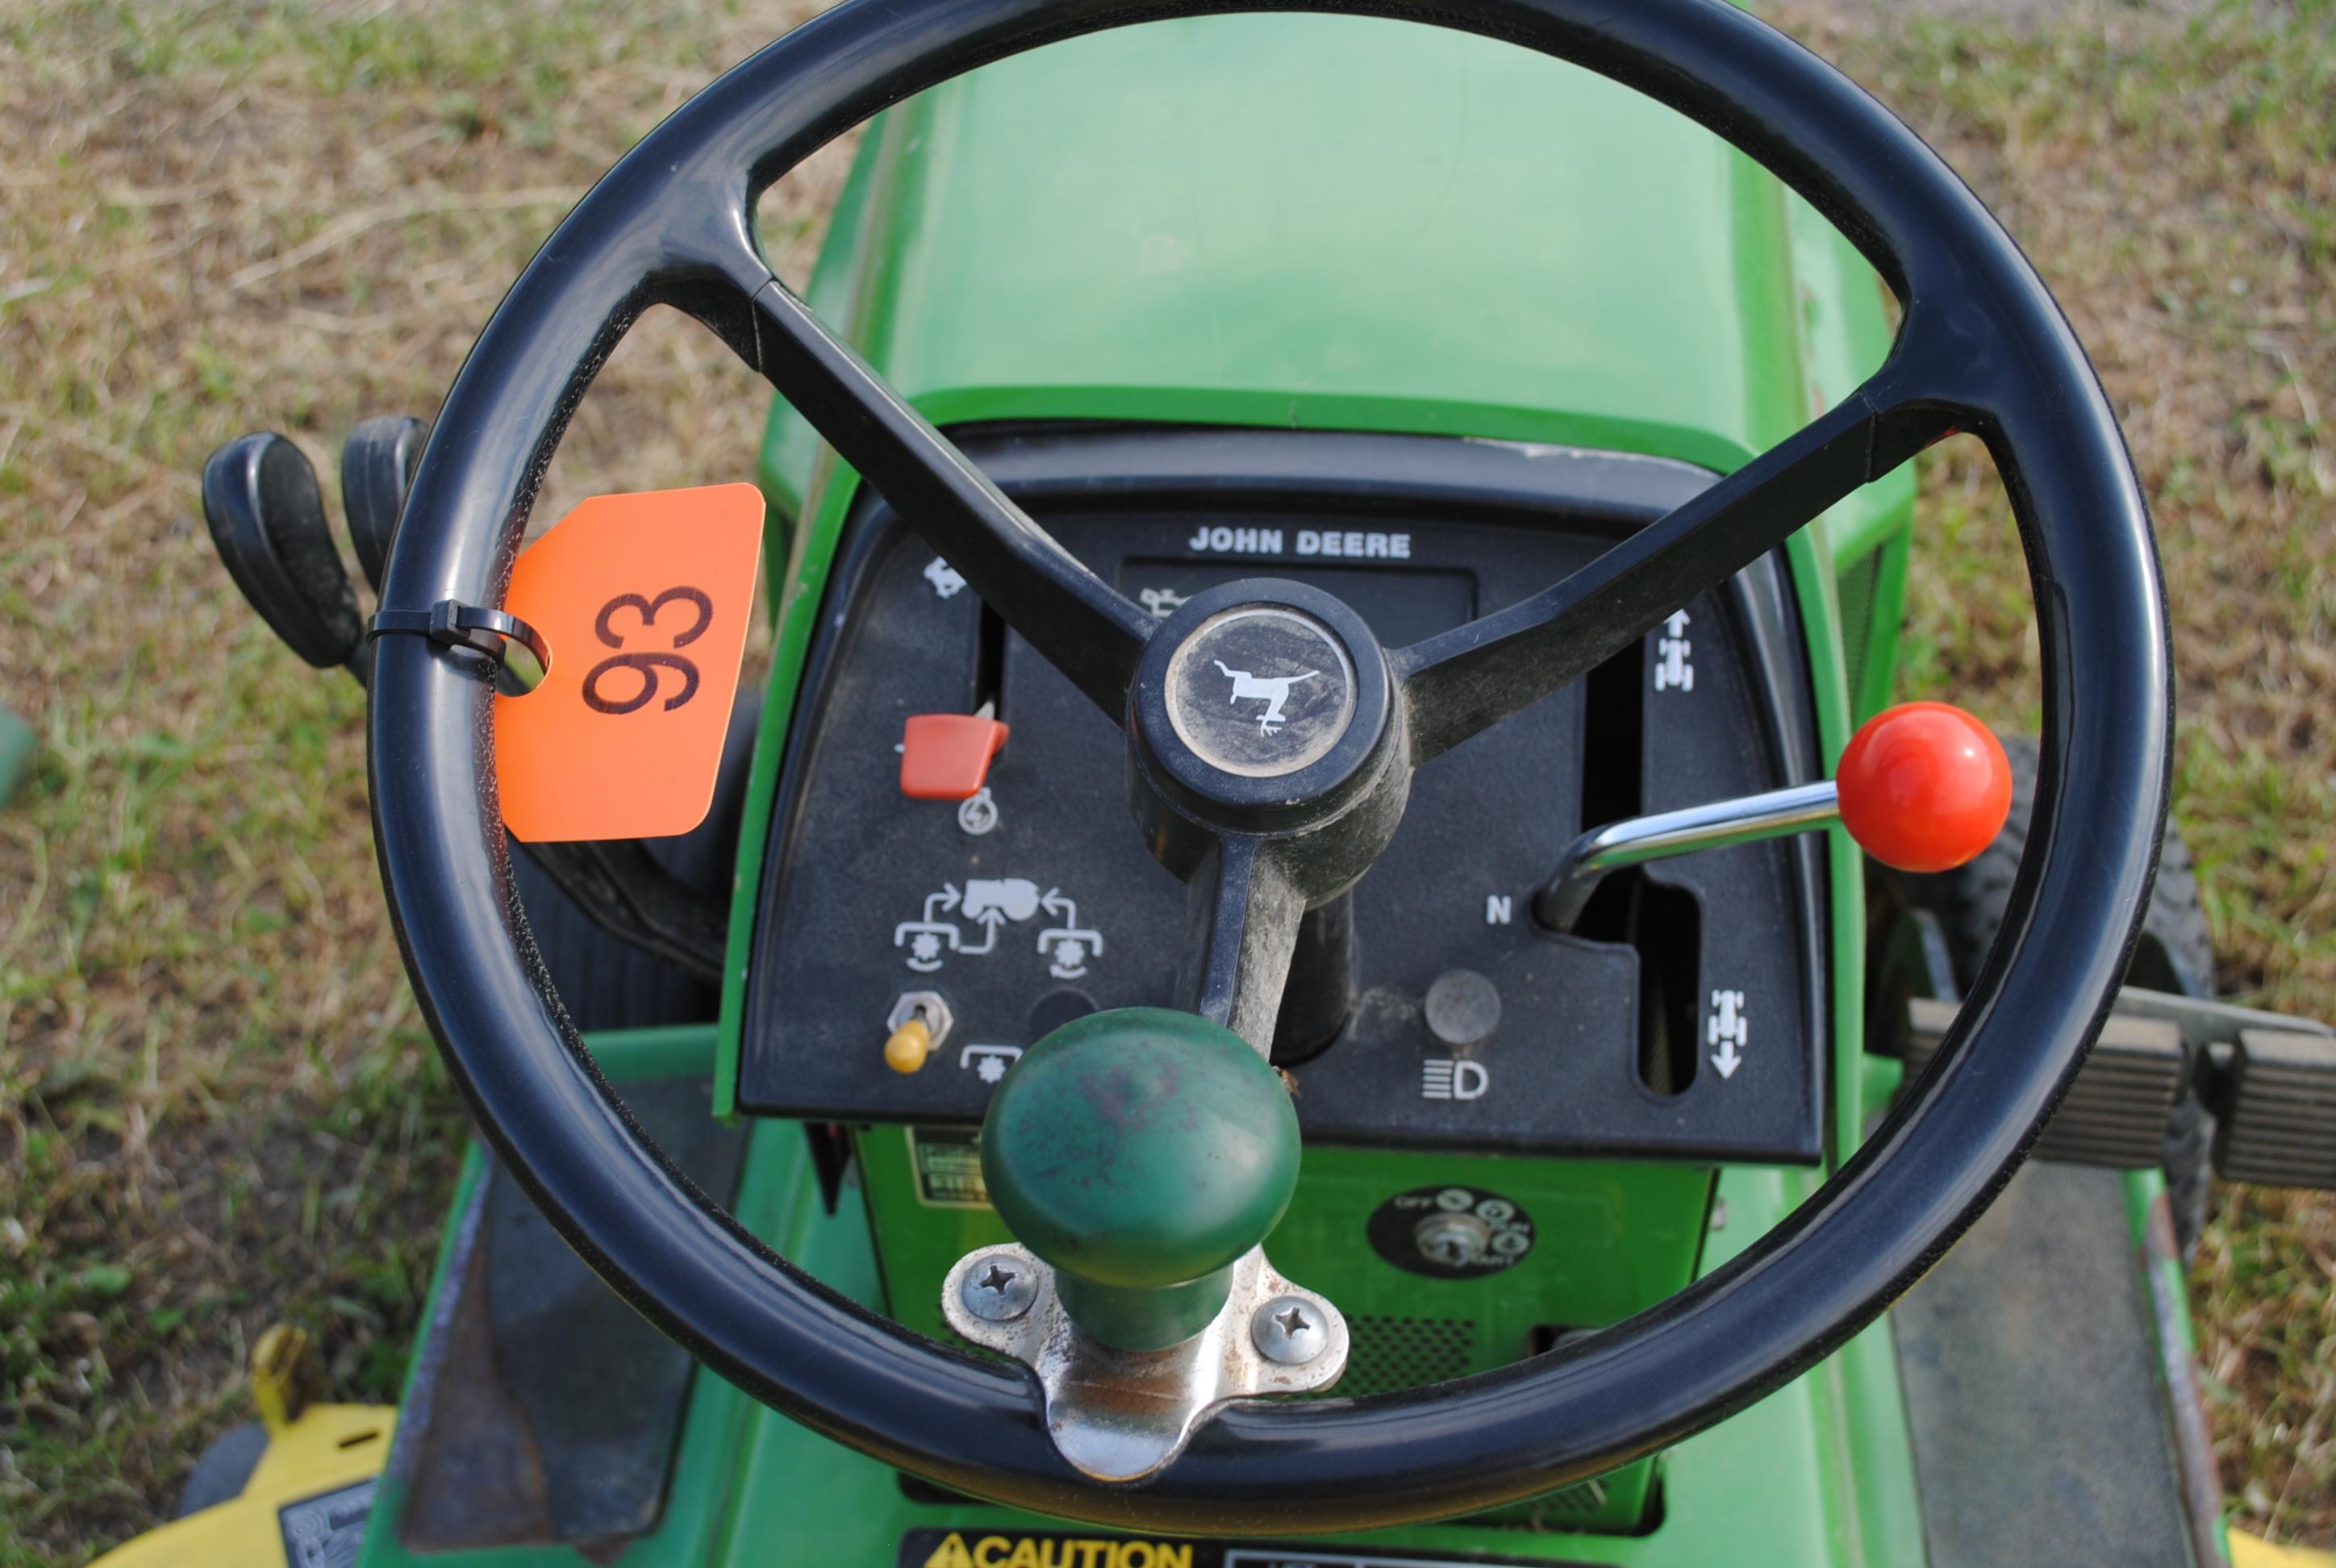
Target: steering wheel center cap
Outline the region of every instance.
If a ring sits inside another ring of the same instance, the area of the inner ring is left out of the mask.
[[[1285,839],[1287,870],[1303,864],[1309,897],[1328,897],[1364,872],[1392,833],[1409,793],[1399,701],[1384,651],[1363,618],[1334,596],[1308,583],[1259,577],[1209,586],[1183,601],[1149,640],[1130,692],[1131,801],[1154,854],[1181,877],[1193,872],[1217,834],[1270,834]]]
[[[1170,724],[1178,738],[1200,759],[1227,774],[1270,779],[1297,772],[1326,756],[1347,733],[1358,709],[1354,660],[1340,639],[1324,623],[1299,610],[1278,605],[1248,605],[1218,612],[1189,634],[1176,648],[1168,667],[1164,696]]]

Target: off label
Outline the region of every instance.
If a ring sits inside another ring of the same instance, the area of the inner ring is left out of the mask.
[[[1392,1197],[1373,1212],[1367,1223],[1367,1238],[1376,1252],[1393,1266],[1421,1276],[1444,1279],[1478,1277],[1503,1271],[1527,1257],[1536,1239],[1532,1219],[1518,1203],[1495,1193],[1455,1183],[1417,1188]]]

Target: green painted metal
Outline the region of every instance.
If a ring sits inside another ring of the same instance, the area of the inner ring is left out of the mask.
[[[1860,569],[1871,571],[1866,599],[1849,612],[1856,624],[1843,625],[1844,614],[1836,612],[1831,628],[1811,628],[1812,654],[1843,665],[1852,700],[1847,716],[1851,727],[1888,704],[1894,678],[1916,481],[1913,465],[1905,465],[1863,487],[1823,515],[1814,529],[1841,580]],[[1785,199],[1808,414],[1811,418],[1848,397],[1883,363],[1893,339],[1894,305],[1871,267],[1833,227],[1796,194]]]
[[[2124,1173],[2127,1216],[2137,1263],[2143,1271],[2152,1319],[2166,1353],[2160,1361],[2176,1358],[2188,1368],[2197,1368],[2197,1342],[2189,1308],[2189,1282],[2175,1235],[2165,1173],[2160,1166]],[[2229,1518],[2220,1514],[2213,1523],[2213,1534],[2226,1562],[2230,1556]],[[2202,1406],[2201,1392],[2194,1386],[2168,1390],[2170,1400]]]
[[[1340,1300],[1353,1323],[1471,1324],[1478,1342],[1466,1370],[1512,1360],[1555,1315],[1576,1327],[1613,1321],[1668,1292],[1673,1270],[1713,1268],[1779,1220],[1815,1186],[1811,1172],[1741,1168],[1719,1174],[1709,1232],[1625,1232],[1624,1215],[1687,1208],[1640,1189],[1687,1184],[1700,1216],[1710,1174],[1683,1169],[1325,1148],[1309,1152],[1296,1201],[1267,1245],[1283,1271]],[[1662,1457],[1662,1508],[1652,1529],[1633,1535],[1592,1533],[1638,1516],[1652,1468],[1645,1463],[1596,1483],[1564,1513],[1530,1530],[1518,1522],[1472,1521],[1355,1536],[1357,1544],[1614,1564],[1728,1563],[1743,1567],[1919,1563],[1920,1523],[1892,1347],[1880,1326],[1806,1376],[1734,1420],[1679,1445]],[[639,1568],[775,1561],[889,1565],[910,1529],[956,1529],[976,1543],[1061,1524],[978,1505],[913,1501],[887,1467],[829,1443],[700,1371],[685,1420],[670,1495],[657,1530],[627,1546],[624,1561]],[[771,1120],[754,1125],[735,1212],[748,1227],[834,1290],[939,1338],[939,1269],[968,1250],[1005,1238],[993,1210],[927,1205],[918,1193],[907,1129],[864,1130],[859,1149],[868,1205],[825,1210],[796,1124]],[[1385,1266],[1355,1243],[1361,1218],[1388,1193],[1441,1181],[1499,1191],[1525,1204],[1548,1241],[1508,1274],[1474,1281],[1424,1281]],[[394,1540],[406,1485],[395,1475],[384,1476],[363,1568],[579,1568],[588,1558],[569,1547],[521,1547],[414,1556]],[[709,1069],[715,1035],[697,1028],[596,1037],[594,1049],[617,1081]],[[474,1148],[453,1213],[468,1209],[483,1162]],[[426,1323],[443,1290],[448,1256],[443,1247]]]
[[[1058,44],[964,77],[895,110],[862,152],[863,166],[890,161],[883,245],[838,264],[839,326],[920,406],[940,422],[1019,417],[1165,418],[1316,427],[1416,430],[1656,451],[1727,469],[1786,431],[1791,417],[1767,418],[1775,383],[1794,374],[1781,199],[1774,183],[1728,146],[1674,114],[1585,72],[1495,43],[1410,24],[1353,18],[1243,16],[1156,24]],[[784,493],[809,490],[798,436],[776,436]]]
[[[1895,305],[1874,270],[1836,229],[1796,194],[1785,195],[1796,297],[1798,351],[1807,388],[1811,418],[1844,400],[1882,365],[1893,339]],[[1908,530],[1916,487],[1912,467],[1902,467],[1862,488],[1827,512],[1820,523],[1836,563],[1844,567]]]
[[[1903,1086],[1905,1076],[1905,1064],[1902,1058],[1866,1053],[1861,1059],[1861,1098],[1867,1105],[1878,1107],[1887,1105]]]
[[[1309,1144],[1288,1210],[1265,1243],[1278,1271],[1335,1301],[1348,1320],[1355,1349],[1337,1394],[1379,1393],[1499,1368],[1549,1346],[1557,1333],[1611,1325],[1664,1298],[1696,1274],[1714,1180],[1710,1170],[1669,1164],[1552,1161]],[[859,1131],[855,1149],[890,1314],[915,1330],[953,1342],[939,1306],[944,1274],[966,1252],[1012,1239],[997,1213],[949,1176],[965,1160],[965,1133],[881,1125]],[[1509,1270],[1478,1278],[1426,1277],[1393,1267],[1365,1242],[1370,1216],[1400,1193],[1461,1187],[1507,1200],[1533,1222],[1536,1245]],[[1639,1519],[1656,1466],[1646,1461],[1528,1508],[1571,1530],[1626,1528]]]
[[[1120,1008],[1082,1017],[1055,1030],[1020,1057],[993,1096],[980,1139],[981,1169],[989,1197],[1015,1238],[1056,1271],[1056,1289],[1070,1317],[1100,1340],[1134,1350],[1163,1350],[1196,1334],[1223,1308],[1233,1262],[1265,1240],[1287,1209],[1298,1177],[1300,1140],[1296,1115],[1280,1075],[1238,1034],[1196,1015],[1163,1008]]]
[[[680,1439],[680,1453],[658,1530],[626,1550],[627,1568],[694,1568],[722,1560],[724,1512],[734,1478],[720,1457],[736,1449],[759,1407],[740,1391],[701,1369],[695,1378]],[[796,1124],[776,1124],[754,1129],[734,1213],[759,1235],[784,1235],[800,1208],[819,1208],[818,1187]],[[398,1543],[396,1527],[410,1489],[410,1477],[393,1470],[381,1476],[358,1568],[582,1568],[589,1559],[565,1546],[501,1548],[425,1554],[408,1553]],[[716,1030],[702,1026],[615,1032],[595,1036],[588,1042],[603,1071],[615,1083],[712,1073],[716,1055]],[[438,1317],[455,1244],[480,1194],[487,1157],[482,1145],[473,1143],[465,1158],[421,1319],[423,1335]],[[418,1354],[410,1364],[399,1407],[410,1410],[422,1368]]]
[[[1892,1456],[1835,1440],[1844,1411],[1866,1412],[1875,1402],[1903,1428],[1894,1406],[1894,1360],[1885,1333],[1870,1333],[1821,1367],[1741,1416],[1671,1450],[1664,1461],[1660,1516],[1643,1534],[1603,1534],[1475,1522],[1419,1526],[1344,1538],[1378,1551],[1418,1549],[1581,1563],[1646,1564],[1728,1563],[1733,1568],[1828,1568],[1832,1565],[1918,1563],[1921,1558],[1911,1474],[1894,1475]],[[747,1451],[741,1455],[731,1561],[784,1560],[888,1565],[909,1528],[959,1530],[969,1543],[1064,1525],[1011,1511],[963,1504],[920,1504],[904,1497],[885,1468],[827,1443],[779,1417],[760,1418]],[[1808,1173],[1742,1169],[1723,1174],[1718,1185],[1728,1220],[1714,1246],[1734,1231],[1746,1241],[1788,1211],[1813,1182]],[[833,1281],[865,1236],[848,1218],[809,1228],[787,1251]],[[1294,1254],[1279,1234],[1268,1244],[1278,1266],[1312,1286],[1328,1284],[1287,1261]]]
[[[1868,607],[1869,625],[1854,719],[1860,724],[1895,699],[1898,657],[1903,639],[1903,622],[1911,562],[1911,526],[1887,538],[1874,553],[1875,564],[1873,590]],[[1908,515],[1911,525],[1912,498],[1910,494]]]

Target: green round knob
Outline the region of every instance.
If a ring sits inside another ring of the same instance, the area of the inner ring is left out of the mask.
[[[1015,1238],[1055,1269],[1057,1290],[1071,1317],[1093,1336],[1130,1349],[1159,1349],[1197,1333],[1223,1305],[1231,1264],[1269,1235],[1291,1200],[1299,1164],[1299,1131],[1280,1076],[1239,1035],[1192,1014],[1151,1008],[1096,1012],[1056,1029],[1019,1058],[992,1099],[981,1140],[982,1172],[992,1201]]]

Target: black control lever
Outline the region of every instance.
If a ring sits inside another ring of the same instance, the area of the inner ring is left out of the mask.
[[[368,584],[378,595],[403,506],[430,430],[429,423],[411,416],[391,415],[365,419],[354,429],[344,448],[341,464],[342,498],[351,541]]]
[[[355,665],[361,653],[364,624],[354,589],[330,533],[315,472],[306,455],[283,436],[261,432],[238,437],[216,451],[205,464],[201,483],[204,511],[212,539],[232,579],[254,609],[294,651],[316,668]]]

